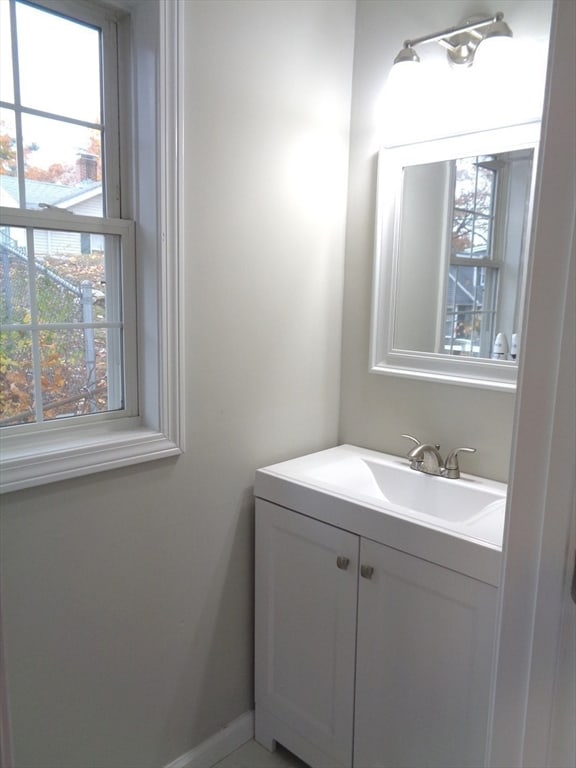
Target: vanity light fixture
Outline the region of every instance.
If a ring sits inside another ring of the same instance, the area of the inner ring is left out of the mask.
[[[419,63],[420,59],[414,46],[430,42],[436,42],[447,50],[448,59],[452,65],[468,67],[472,65],[476,51],[482,42],[487,41],[505,40],[512,37],[512,32],[507,23],[503,21],[504,15],[501,11],[490,17],[473,17],[459,25],[448,28],[436,33],[405,41],[403,47],[394,60],[394,64]]]

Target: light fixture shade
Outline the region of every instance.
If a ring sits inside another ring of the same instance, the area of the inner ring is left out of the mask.
[[[479,44],[474,57],[474,66],[485,71],[490,71],[503,74],[515,64],[515,54],[514,43],[511,32],[509,35],[496,33],[484,36],[482,40]],[[498,22],[504,26],[508,26],[502,22]]]
[[[420,70],[420,59],[414,48],[405,44],[395,58],[394,63],[387,79],[386,90],[390,96],[396,99],[402,88],[409,87],[417,81]]]
[[[410,93],[414,83],[417,83],[421,74],[421,69],[418,58],[414,59],[407,58],[401,60],[394,64],[389,74],[386,85],[386,90],[389,96],[396,99],[402,94]]]
[[[414,48],[409,46],[404,46],[397,55],[394,60],[394,65],[406,63],[419,63],[420,59]]]
[[[494,38],[512,38],[513,34],[507,23],[500,19],[500,20],[494,22],[484,29],[482,31],[482,35],[483,41]]]

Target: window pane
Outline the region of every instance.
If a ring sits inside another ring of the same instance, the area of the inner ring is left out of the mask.
[[[475,200],[475,207],[477,212],[487,215],[491,215],[492,211],[494,185],[495,177],[494,170],[484,167],[480,164],[481,158],[478,158],[479,162],[477,166],[477,188]]]
[[[93,123],[101,123],[100,74],[100,36],[98,30],[29,5],[17,3],[17,22],[21,96],[23,106]]]
[[[122,407],[121,399],[115,393],[117,388],[116,371],[109,371],[108,352],[110,348],[120,349],[120,333],[118,329],[72,329],[60,331],[43,331],[38,334],[40,355],[40,380],[42,395],[42,408],[44,420],[116,410]],[[19,331],[3,331],[0,335],[0,427],[35,422],[34,393],[34,378],[32,358],[32,333]]]
[[[116,255],[119,251],[119,237],[110,235],[46,230],[34,230],[34,240],[38,323],[59,323],[64,322],[87,323],[107,321],[106,292],[107,277],[106,272],[107,256],[105,252],[105,243],[109,253],[109,261],[120,267]],[[108,276],[111,294],[115,283],[115,274]],[[111,312],[114,319],[118,319],[118,310]]]
[[[42,396],[42,418],[47,421],[68,416],[79,416],[107,411],[117,410],[122,407],[122,399],[117,396],[113,370],[109,373],[108,350],[115,347],[120,349],[120,333],[118,329],[94,329],[86,328],[60,331],[41,331],[38,335],[40,366],[40,381]],[[34,402],[33,333],[20,331],[9,331],[0,333],[0,427],[36,422]]]
[[[498,268],[493,268],[450,265],[449,275],[444,340],[444,353],[480,357],[489,357],[494,334],[495,307],[498,276]]]
[[[491,223],[489,219],[477,217],[474,223],[474,232],[472,246],[472,252],[470,255],[474,258],[488,258],[490,255],[489,249],[490,243],[490,233]]]
[[[0,114],[0,205],[8,207],[20,207],[20,198],[18,186],[17,165],[17,149],[15,119],[13,110],[1,108]]]
[[[476,180],[476,169],[474,163],[475,157],[462,158],[455,161],[456,167],[456,172],[454,196],[456,206],[465,210],[474,210],[474,203]]]
[[[0,426],[4,426],[27,423],[35,421],[31,333],[21,331],[1,331],[0,336]]]
[[[0,323],[5,324],[25,324],[30,322],[30,306],[28,265],[25,230],[21,228],[0,227],[0,270],[1,282],[0,305]]]
[[[64,417],[76,416],[113,410],[121,407],[121,403],[114,403],[109,396],[108,375],[108,348],[110,344],[118,344],[119,332],[115,330],[93,329],[72,329],[63,331],[45,331],[40,334],[42,394],[43,398],[43,417],[47,420]]]
[[[453,228],[452,234],[451,251],[452,256],[475,258],[491,258],[491,232],[492,220],[481,216],[476,216],[455,211],[452,224]]]
[[[492,214],[495,174],[493,158],[481,157],[470,157],[456,160],[455,198],[455,207],[468,211],[490,215]]]
[[[24,114],[22,118],[26,189],[26,208],[33,209],[50,205],[86,215],[103,216],[101,172],[101,139],[99,131],[54,120]]]
[[[12,59],[11,28],[9,0],[0,0],[0,100],[11,103],[14,102],[13,78]]]
[[[472,229],[474,222],[473,216],[455,209],[454,213],[452,227],[452,243],[451,250],[452,256],[469,256],[472,242]]]

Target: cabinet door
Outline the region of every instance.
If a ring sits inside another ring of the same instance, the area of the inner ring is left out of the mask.
[[[263,501],[256,500],[256,619],[255,630],[256,712],[263,709],[287,726],[299,743],[310,744],[322,755],[318,760],[332,766],[351,766],[352,756],[354,673],[359,538],[349,533]],[[311,760],[282,735],[284,745]],[[281,739],[272,732],[268,739]]]
[[[358,637],[354,763],[359,768],[476,768],[484,764],[484,758],[496,607],[496,588],[476,580],[371,541],[362,540],[360,563],[374,568],[371,578],[359,578]]]

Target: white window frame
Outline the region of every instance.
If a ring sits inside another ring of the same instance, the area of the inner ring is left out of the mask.
[[[181,87],[180,78],[182,49],[180,27],[181,1],[134,3],[117,0],[113,5],[130,15],[119,18],[119,29],[123,42],[121,51],[129,49],[129,62],[124,61],[131,73],[128,83],[121,84],[121,99],[132,104],[130,125],[121,122],[121,144],[132,147],[132,191],[123,216],[129,214],[136,222],[135,230],[137,274],[135,301],[147,311],[138,313],[138,366],[139,414],[91,423],[65,425],[59,421],[19,434],[2,436],[1,455],[0,492],[8,492],[181,454],[184,450],[183,411],[182,275],[181,240],[181,180],[176,160],[181,132]],[[64,0],[43,0],[45,5],[72,16],[74,4]],[[156,149],[156,158],[150,158],[150,146]],[[150,98],[151,89],[155,90],[155,98]]]

